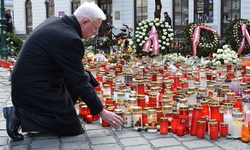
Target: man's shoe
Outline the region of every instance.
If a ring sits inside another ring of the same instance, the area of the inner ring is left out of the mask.
[[[15,141],[19,141],[24,139],[22,134],[20,134],[19,135],[18,130],[21,124],[20,120],[16,117],[15,112],[15,107],[7,107],[3,108],[4,119],[5,118],[6,120],[6,129],[9,136],[10,137]]]

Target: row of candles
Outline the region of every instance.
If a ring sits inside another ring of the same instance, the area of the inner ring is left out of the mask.
[[[138,65],[127,63],[121,62],[112,66],[108,63],[103,63],[99,64],[91,62],[85,69],[89,70],[99,82],[101,85],[95,88],[100,99],[107,110],[112,111],[123,116],[125,122],[124,127],[132,127],[136,130],[145,129],[149,132],[157,132],[157,126],[162,134],[166,134],[170,131],[180,136],[187,134],[195,135],[199,138],[203,138],[207,131],[211,139],[217,139],[219,134],[221,137],[229,135],[236,138],[241,136],[242,125],[247,126],[250,119],[250,100],[247,99],[250,95],[247,84],[250,80],[250,71],[243,65],[236,71],[230,66],[218,68],[214,71],[203,68],[192,70],[189,65],[177,65],[178,71],[174,73],[171,72],[169,66],[160,64],[146,62]],[[86,105],[82,103],[76,107],[85,122],[91,123],[96,120],[100,119],[100,123],[105,127],[110,125],[101,119],[98,115],[91,115]]]
[[[155,66],[145,67],[135,67],[131,66],[133,71],[126,65],[119,65],[110,67],[107,69],[105,64],[101,64],[99,71],[91,64],[89,69],[96,78],[101,84],[96,89],[98,95],[108,110],[115,112],[123,112],[123,117],[125,121],[124,127],[132,127],[136,130],[145,129],[149,132],[157,132],[157,126],[161,134],[166,134],[170,131],[180,136],[187,134],[195,135],[199,138],[204,138],[207,131],[211,139],[216,139],[220,136],[222,137],[230,135],[235,138],[241,137],[241,131],[243,126],[247,126],[250,120],[250,116],[246,115],[250,108],[248,97],[250,93],[247,83],[250,79],[250,75],[248,69],[244,66],[242,66],[243,71],[237,75],[233,72],[232,68],[228,67],[221,69],[222,73],[216,73],[210,70],[209,71],[204,69],[191,71],[191,73],[187,70],[182,70],[181,74],[171,74],[165,65],[163,70]],[[108,125],[101,121],[103,127]],[[108,75],[102,72],[109,72]],[[186,67],[181,66],[182,69]]]

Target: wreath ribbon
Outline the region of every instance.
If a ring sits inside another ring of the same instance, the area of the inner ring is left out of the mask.
[[[143,47],[143,51],[149,52],[150,50],[151,45],[153,45],[152,47],[153,51],[152,49],[152,54],[159,54],[159,51],[160,45],[158,41],[158,33],[155,27],[156,26],[152,26],[151,28],[149,37],[145,43]]]
[[[217,34],[218,35],[217,31],[216,33],[216,30],[213,29],[203,25],[198,25],[200,26],[196,26],[194,30],[193,37],[192,45],[193,51],[193,55],[196,56],[197,52],[197,46],[199,42],[200,36],[200,31],[201,29],[205,29],[213,32]]]
[[[242,24],[241,27],[242,32],[243,36],[242,40],[240,44],[240,46],[238,50],[238,54],[239,56],[242,52],[244,48],[245,44],[245,40],[246,38],[248,43],[250,46],[250,37],[247,29],[247,25],[246,24]]]

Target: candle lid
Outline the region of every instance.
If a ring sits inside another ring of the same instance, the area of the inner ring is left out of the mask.
[[[231,97],[235,96],[235,93],[231,92],[225,94],[228,94],[226,95]]]
[[[220,106],[219,102],[211,102],[210,105],[210,107],[219,107]]]
[[[168,118],[166,117],[162,117],[161,116],[160,121],[168,121]]]
[[[209,122],[209,125],[212,126],[217,126],[218,123],[216,121],[214,122]]]
[[[150,93],[149,98],[156,98],[157,96],[157,94],[155,93]]]
[[[208,105],[208,101],[206,100],[204,100],[200,102],[202,106],[203,105]]]
[[[203,109],[202,105],[200,104],[194,104],[193,109]]]
[[[146,112],[149,114],[156,114],[158,112],[156,110],[152,109],[151,109]]]
[[[137,99],[145,99],[145,95],[137,95]]]
[[[138,112],[142,110],[141,107],[133,107],[133,112]]]
[[[243,100],[243,102],[250,102],[250,97],[244,97]]]
[[[205,125],[206,123],[206,121],[202,120],[198,120],[198,124],[201,125]]]
[[[114,109],[115,113],[122,113],[122,109]]]
[[[228,127],[228,123],[224,122],[221,122],[220,125],[222,127]]]
[[[181,106],[180,105],[179,110],[187,111],[189,109],[188,106]]]
[[[172,110],[173,107],[170,105],[165,105],[167,106],[163,106],[163,110]]]
[[[233,105],[235,104],[231,103],[224,103],[223,106],[225,108],[233,108]]]
[[[179,98],[179,103],[188,103],[188,99],[184,98],[180,99]]]

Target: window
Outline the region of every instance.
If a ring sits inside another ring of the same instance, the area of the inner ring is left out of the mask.
[[[228,23],[233,20],[237,18],[240,18],[240,10],[241,6],[240,5],[241,1],[239,0],[222,0],[221,7],[222,7],[221,10],[222,17],[221,15],[222,20],[221,23],[222,21],[221,29],[222,33],[221,31],[221,37],[224,38],[224,31]]]
[[[54,11],[54,0],[47,0],[48,2],[48,17],[50,17],[55,16]]]
[[[175,35],[179,36],[183,36],[185,27],[185,25],[189,24],[188,23],[188,11],[189,13],[188,6],[188,0],[174,0],[173,6],[174,10],[173,19],[173,26],[175,34]]]
[[[136,11],[134,12],[138,12],[136,14],[136,24],[137,24],[143,20],[146,20],[148,18],[148,14],[147,9],[148,5],[147,0],[136,0]]]
[[[32,30],[33,26],[32,21],[32,4],[30,0],[27,0],[26,3],[26,33],[29,34]]]
[[[80,0],[72,0],[71,5],[72,10],[71,8],[72,11],[72,15],[76,9],[80,6]]]

